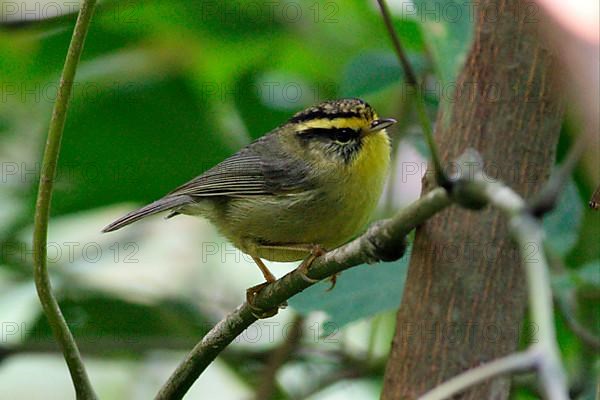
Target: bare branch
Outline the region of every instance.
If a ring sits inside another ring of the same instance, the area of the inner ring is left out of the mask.
[[[447,207],[451,202],[444,189],[439,188],[432,191],[399,212],[392,218],[375,223],[365,234],[343,246],[316,259],[307,274],[309,278],[321,280],[359,264],[395,260],[403,255],[405,248],[404,240],[406,235],[433,215]],[[173,373],[157,394],[156,399],[181,399],[198,377],[223,349],[248,327],[257,320],[248,304],[243,303],[211,329],[191,351]],[[255,298],[254,306],[266,310],[275,309],[288,299],[312,285],[304,279],[299,271],[292,271],[260,291]]]
[[[418,118],[421,125],[430,151],[435,173],[436,180],[439,185],[447,189],[451,186],[451,182],[446,175],[442,167],[437,146],[433,139],[433,131],[432,126],[426,111],[422,90],[415,73],[409,61],[405,51],[397,34],[394,29],[391,16],[385,0],[377,0],[379,5],[384,23],[394,47],[396,53],[406,77],[407,84],[414,89],[414,98]]]
[[[390,13],[385,0],[378,0],[378,2],[385,25],[393,44],[395,51],[398,56],[406,77],[406,80],[409,85],[416,87],[418,83],[416,75],[410,63],[402,45],[394,29]]]
[[[538,220],[523,210],[522,206],[514,207],[509,198],[520,198],[516,193],[506,187],[501,189],[504,193],[504,198],[495,195],[495,185],[488,184],[488,198],[492,204],[501,209],[508,216],[513,236],[519,247],[526,273],[531,317],[533,322],[538,327],[538,344],[543,356],[537,366],[538,374],[547,399],[554,400],[568,400],[568,394],[565,375],[562,366],[555,333],[552,294],[547,260],[544,250],[543,231]],[[532,258],[526,255],[533,245],[538,250]]]
[[[272,353],[261,374],[261,381],[257,388],[255,399],[259,400],[268,399],[272,399],[277,387],[276,378],[277,372],[290,358],[291,354],[295,351],[299,344],[302,336],[302,330],[304,319],[301,315],[297,315],[294,320],[290,329],[282,344],[276,349]]]
[[[548,181],[541,190],[529,203],[530,212],[537,217],[541,217],[555,208],[559,197],[563,190],[569,178],[572,174],[585,149],[586,145],[585,137],[580,135],[570,150],[563,162],[550,177]]]
[[[473,180],[460,182],[461,190],[454,192],[454,196],[468,196],[470,199],[453,199],[462,204],[467,203],[473,198],[483,199],[503,212],[508,219],[512,234],[519,248],[526,274],[531,317],[538,330],[537,344],[533,345],[526,353],[514,354],[468,371],[434,389],[421,398],[430,400],[446,398],[482,380],[513,371],[519,371],[535,365],[546,398],[550,400],[568,400],[568,394],[565,376],[560,359],[555,333],[552,294],[547,261],[544,250],[543,231],[539,222],[529,211],[524,200],[515,192],[507,186],[484,178],[480,171]],[[538,251],[533,255],[529,254],[532,247]]]
[[[586,345],[590,347],[595,351],[600,351],[600,338],[595,335],[579,322],[576,317],[577,312],[577,308],[576,292],[574,288],[569,288],[563,291],[566,293],[559,293],[556,289],[553,293],[554,301],[560,311],[565,319],[567,325],[576,336]],[[559,256],[551,251],[548,247],[546,250],[547,251],[552,273],[566,275],[568,272]]]
[[[565,319],[567,325],[571,330],[583,343],[591,348],[596,352],[600,351],[600,338],[595,335],[578,321],[575,315],[574,307],[574,300],[571,298],[562,298],[558,295],[556,293],[554,297],[556,305],[557,305]]]
[[[75,26],[67,54],[59,85],[58,91],[51,118],[42,163],[41,173],[35,211],[33,239],[34,276],[37,292],[45,314],[52,329],[54,335],[60,346],[69,369],[78,399],[92,399],[96,397],[84,367],[79,350],[75,341],[62,314],[56,299],[53,295],[47,267],[47,234],[53,186],[56,175],[56,170],[69,102],[71,96],[74,78],[95,6],[96,0],[83,0]]]
[[[513,372],[530,370],[534,367],[537,357],[536,353],[532,350],[525,352],[511,354],[507,356],[482,365],[476,368],[468,370],[436,387],[419,398],[422,400],[440,400],[447,399],[458,393],[459,393],[476,384],[486,380],[503,374],[507,374]]]

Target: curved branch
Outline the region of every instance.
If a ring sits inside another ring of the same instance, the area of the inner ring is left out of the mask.
[[[438,150],[433,138],[433,132],[431,123],[427,114],[421,86],[418,81],[415,73],[409,61],[405,51],[397,34],[394,29],[391,15],[387,6],[385,0],[377,0],[386,29],[393,44],[394,48],[406,77],[407,84],[415,90],[413,94],[418,118],[424,133],[431,156],[437,183],[448,190],[451,184],[442,167]]]
[[[256,391],[254,399],[258,400],[274,398],[278,389],[277,378],[277,374],[281,368],[290,358],[290,357],[299,346],[302,338],[304,319],[302,315],[297,315],[294,319],[290,330],[288,334],[284,339],[283,343],[277,348],[271,351],[271,354],[264,368],[260,373],[261,379]]]
[[[395,260],[403,255],[405,248],[404,238],[411,231],[433,215],[442,210],[451,203],[445,189],[437,188],[402,210],[392,218],[374,223],[365,234],[343,246],[325,254],[315,260],[307,274],[309,278],[321,280],[359,264]],[[257,320],[248,304],[243,303],[211,329],[191,351],[173,373],[157,394],[156,399],[181,399],[199,376],[224,348],[248,327]],[[313,285],[303,278],[301,272],[294,270],[263,289],[256,296],[253,306],[266,310],[275,309],[294,295]]]
[[[568,400],[568,393],[565,376],[560,359],[555,332],[552,294],[547,262],[543,242],[543,231],[539,220],[534,218],[522,197],[507,186],[484,178],[480,171],[472,180],[462,180],[457,182],[454,200],[461,204],[467,204],[473,201],[491,204],[500,210],[508,220],[512,235],[519,249],[526,275],[531,319],[538,329],[537,343],[525,353],[517,353],[470,370],[433,389],[420,399],[432,400],[446,398],[467,388],[480,381],[505,373],[535,367],[547,400]],[[532,247],[536,253],[531,254]]]
[[[487,193],[490,203],[501,209],[509,219],[513,237],[519,248],[526,274],[530,311],[532,320],[538,329],[537,347],[541,350],[541,358],[537,366],[537,371],[547,399],[554,400],[568,400],[568,393],[565,376],[560,359],[560,355],[557,344],[554,322],[553,303],[552,293],[547,261],[543,245],[544,233],[540,223],[520,205],[517,206],[518,200],[522,201],[519,195],[506,187],[497,187],[492,184],[487,184]],[[533,255],[529,254],[533,246],[536,251]],[[504,193],[502,197],[496,195],[500,190]]]
[[[575,143],[571,148],[562,164],[552,173],[549,179],[540,192],[537,193],[529,202],[529,209],[531,213],[538,218],[543,216],[555,208],[559,198],[581,157],[586,148],[586,141],[584,135],[579,135]]]
[[[586,345],[596,352],[600,351],[600,338],[593,333],[578,321],[574,313],[574,300],[571,298],[562,298],[555,293],[554,298],[556,304],[560,310],[564,318],[567,325],[576,336]]]
[[[514,353],[482,365],[476,368],[468,370],[461,374],[456,376],[431,390],[419,398],[419,400],[441,400],[450,398],[454,395],[463,391],[476,384],[491,378],[504,374],[520,371],[526,371],[532,369],[535,365],[538,355],[535,351],[530,350],[520,353]]]
[[[578,321],[576,316],[577,312],[577,306],[576,293],[574,288],[570,288],[564,293],[560,293],[557,289],[553,293],[554,303],[560,311],[564,318],[567,325],[576,336],[586,345],[596,352],[600,350],[600,338],[590,331]],[[566,268],[563,264],[563,260],[546,245],[546,251],[548,255],[550,266],[550,271],[560,275],[565,275],[568,273]]]
[[[53,295],[47,267],[47,233],[53,187],[63,132],[75,74],[93,13],[96,0],[85,0],[82,4],[75,26],[67,54],[49,127],[46,145],[44,151],[34,221],[33,244],[34,276],[37,292],[45,314],[52,329],[54,335],[60,346],[69,369],[78,399],[92,399],[96,397],[84,367],[79,350],[59,307],[57,300]]]
[[[391,16],[385,0],[378,0],[378,2],[386,28],[390,36],[393,45],[406,76],[406,80],[409,85],[416,87],[418,83],[416,75],[410,63],[402,45],[398,37],[395,32]]]

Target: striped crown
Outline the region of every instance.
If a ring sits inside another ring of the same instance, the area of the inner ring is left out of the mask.
[[[354,98],[343,99],[327,101],[308,108],[295,114],[288,122],[295,123],[303,122],[318,119],[355,118],[360,118],[371,122],[375,117],[375,113],[369,104],[360,99]]]

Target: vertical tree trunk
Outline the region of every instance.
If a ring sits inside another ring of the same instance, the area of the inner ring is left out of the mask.
[[[487,209],[482,212],[474,212],[452,207],[429,221],[418,229],[401,306],[397,316],[397,327],[385,375],[382,399],[413,399],[460,372],[514,351],[517,346],[526,303],[525,278],[516,249],[511,243],[505,222],[495,210]],[[514,0],[485,0],[480,2],[476,13],[474,43],[458,81],[459,94],[451,106],[438,116],[436,139],[444,162],[452,162],[468,147],[476,148],[483,156],[485,172],[502,180],[526,197],[537,191],[547,178],[553,162],[561,121],[562,108],[557,100],[557,88],[551,76],[553,61],[548,51],[538,42],[535,4]],[[486,382],[463,394],[462,399],[504,399],[508,395],[509,381],[505,378]],[[535,326],[527,329],[530,336],[535,337]],[[535,257],[536,249],[532,248],[530,256]]]

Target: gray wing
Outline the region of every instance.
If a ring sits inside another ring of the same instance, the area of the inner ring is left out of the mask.
[[[293,159],[284,152],[278,138],[273,135],[268,135],[252,143],[242,150],[196,178],[184,184],[162,198],[146,206],[127,214],[113,222],[103,229],[103,232],[110,232],[121,228],[150,215],[165,211],[171,210],[170,217],[178,214],[178,209],[196,201],[201,197],[210,196],[224,196],[239,197],[259,195],[267,195],[290,194],[308,190],[314,186],[309,179],[309,168],[303,160]]]
[[[276,136],[268,135],[254,142],[201,175],[170,192],[167,196],[187,195],[193,197],[216,196],[228,196],[237,197],[242,196],[265,195],[288,194],[308,189],[313,185],[309,182],[308,165],[302,160],[296,160],[284,154]]]

